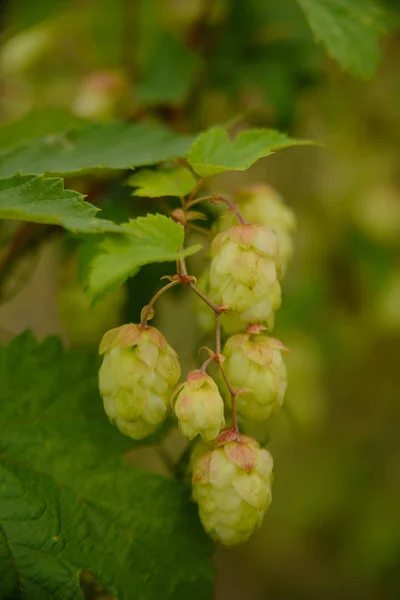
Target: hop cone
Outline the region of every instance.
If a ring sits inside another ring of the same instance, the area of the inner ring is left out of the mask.
[[[278,242],[276,234],[272,228],[260,225],[241,224],[232,227],[228,230],[217,235],[213,242],[211,251],[213,256],[210,267],[210,277],[209,281],[211,299],[217,304],[226,304],[243,323],[262,323],[267,321],[279,307],[281,302],[281,291],[278,279],[279,272],[278,249]]]
[[[236,334],[227,340],[224,349],[225,360],[224,367],[228,377],[234,388],[245,388],[249,390],[238,396],[236,401],[237,411],[244,416],[256,420],[265,420],[282,405],[287,385],[287,375],[281,352],[286,350],[285,346],[279,341],[264,334]]]
[[[272,227],[277,234],[279,247],[279,258],[283,274],[285,272],[293,254],[293,242],[292,235],[295,228],[295,217],[293,212],[283,201],[279,193],[270,186],[260,184],[247,187],[239,191],[233,199],[239,206],[242,214],[247,221],[253,223],[258,223]],[[234,225],[234,216],[231,212],[230,215],[220,221],[230,220]]]
[[[261,523],[264,515],[271,501],[271,491],[273,460],[269,452],[261,448],[255,440],[246,436],[234,434],[236,439],[232,439],[232,432],[224,432],[218,437],[215,449],[203,451],[201,446],[197,447],[192,460],[193,472],[192,482],[193,488],[193,497],[198,504],[200,519],[206,531],[216,540],[228,546],[244,542]]]
[[[181,432],[191,440],[199,434],[205,441],[210,441],[216,438],[225,424],[224,415],[224,403],[217,386],[213,379],[208,375],[200,370],[194,370],[189,373],[186,382],[182,385],[175,404],[175,411]]]
[[[147,326],[144,330],[135,324],[127,324],[107,332],[101,341],[99,353],[104,355],[99,374],[99,387],[105,410],[111,422],[117,426],[122,433],[136,439],[141,439],[152,433],[162,424],[168,413],[170,396],[180,376],[180,368],[177,354],[168,344],[160,331],[153,327]]]

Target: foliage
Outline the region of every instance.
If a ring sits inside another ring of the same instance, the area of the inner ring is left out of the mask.
[[[206,561],[210,547],[196,520],[185,489],[180,483],[132,467],[123,455],[134,445],[114,430],[106,421],[98,399],[96,359],[92,354],[65,353],[56,338],[39,345],[31,334],[23,334],[1,350],[0,360],[2,413],[0,450],[1,458],[1,569],[0,594],[2,598],[81,598],[78,575],[82,569],[93,569],[96,577],[108,592],[121,598],[131,598],[130,591],[133,587],[141,597],[152,599],[158,595],[171,599],[191,593],[199,599],[209,597],[211,570]],[[159,575],[148,580],[149,569]],[[192,535],[196,537],[196,545],[191,544]]]
[[[355,3],[351,3],[346,0],[299,0],[300,5],[304,11],[317,40],[323,42],[331,56],[337,59],[340,64],[356,76],[365,77],[370,77],[375,71],[380,58],[378,36],[382,27],[381,11],[376,3],[370,0],[361,0]]]
[[[105,290],[110,286],[123,283],[128,277],[132,277],[143,265],[156,262],[173,261],[177,259],[194,253],[201,249],[201,245],[195,245],[182,250],[184,235],[183,227],[171,219],[163,215],[158,214],[139,217],[122,226],[126,235],[109,237],[98,242],[87,242],[82,249],[82,277],[87,283],[87,289],[89,294],[94,297]]]
[[[324,54],[315,37],[343,69],[360,78],[372,77],[380,61],[379,41],[385,11],[373,0],[301,0],[188,2],[129,3],[107,0],[74,4],[44,0],[35,4],[18,0],[7,8],[8,21],[0,63],[8,77],[0,107],[4,121],[0,126],[0,288],[4,287],[42,243],[51,237],[60,241],[67,256],[79,255],[80,287],[93,302],[110,289],[129,283],[130,293],[126,308],[147,304],[154,286],[147,274],[160,263],[178,263],[188,256],[199,262],[196,219],[203,219],[208,228],[216,215],[204,205],[204,212],[191,211],[191,204],[215,198],[227,173],[264,169],[264,159],[282,149],[314,143],[295,132],[294,119],[301,93],[328,77]],[[123,436],[107,422],[97,390],[98,361],[93,348],[64,350],[59,339],[51,338],[40,343],[28,332],[0,347],[0,596],[3,600],[52,598],[62,600],[83,598],[80,576],[90,570],[107,594],[119,599],[137,597],[145,600],[193,597],[200,600],[213,598],[213,571],[210,560],[213,549],[200,524],[181,471],[185,454],[167,478],[132,465],[130,452],[146,445],[159,448],[172,422],[140,443]],[[319,352],[327,356],[344,340],[343,330],[322,327],[321,307],[328,285],[322,274],[329,264],[325,249],[310,250],[306,239],[302,252],[316,261],[316,275],[299,267],[290,282],[296,302],[283,310],[283,329],[290,336],[292,323],[314,330]],[[303,461],[295,484],[300,496],[291,513],[291,527],[296,530],[302,508],[311,522],[308,497],[321,512],[337,505],[341,482],[330,472],[326,475],[328,500],[305,495],[311,486]],[[383,273],[397,265],[373,247],[374,260],[366,260],[364,242],[345,230],[346,256],[353,253],[360,273],[368,272],[371,297]],[[319,391],[311,367],[313,352],[307,347],[307,363],[302,364],[300,345],[298,393],[317,401]],[[369,525],[383,556],[394,555],[397,538],[377,516]],[[184,338],[191,336],[184,323],[186,304],[176,328]],[[339,245],[328,217],[325,223],[332,246]],[[367,215],[357,226],[372,229],[377,219]],[[339,362],[342,377],[352,346],[346,348]],[[373,502],[361,500],[362,514],[373,513]],[[318,207],[313,215],[306,213],[302,227],[325,211]],[[391,239],[398,239],[395,218],[382,229],[394,231]],[[358,552],[364,548],[362,534],[351,541]],[[283,488],[291,499],[292,488],[283,475]],[[365,565],[378,564],[364,550]],[[351,464],[345,472],[350,480],[353,474]],[[357,145],[362,148],[364,133],[360,133]],[[329,438],[326,453],[336,446]]]

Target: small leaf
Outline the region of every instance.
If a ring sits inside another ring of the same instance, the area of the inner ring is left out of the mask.
[[[382,30],[382,14],[374,0],[297,0],[303,10],[316,39],[324,43],[330,55],[339,62],[342,67],[356,76],[366,78],[372,76],[378,65],[380,57],[379,44],[379,35]]]
[[[91,123],[76,129],[66,131],[38,139],[0,154],[0,177],[7,177],[19,172],[34,174],[50,173],[55,174],[74,174],[99,169],[124,169],[153,164],[167,160],[184,157],[188,150],[192,141],[191,137],[178,134],[168,128],[157,125],[114,123],[95,124]]]
[[[84,244],[81,253],[83,264],[81,270],[81,276],[87,286],[87,293],[94,298],[114,285],[120,284],[137,273],[140,267],[148,263],[174,261],[180,257],[190,255],[200,250],[201,246],[197,245],[181,250],[184,240],[184,228],[170,218],[160,214],[150,214],[145,217],[140,217],[122,226],[125,232],[123,236],[110,236],[97,243],[92,244],[88,242]]]
[[[196,179],[192,173],[184,167],[174,169],[153,171],[149,169],[142,170],[132,175],[128,180],[128,184],[139,189],[134,190],[133,195],[147,197],[176,196],[184,196],[190,193],[196,184]]]
[[[122,230],[116,223],[95,217],[100,210],[84,200],[84,196],[78,192],[64,189],[63,180],[58,178],[45,178],[41,176],[16,174],[12,177],[0,179],[0,219],[12,219],[36,223],[59,225],[74,232],[96,233],[101,232],[117,232]]]
[[[198,136],[191,146],[187,158],[195,172],[201,176],[205,177],[232,170],[244,171],[260,158],[273,154],[277,150],[288,147],[302,145],[313,144],[308,140],[295,140],[278,131],[269,129],[252,129],[241,133],[231,142],[226,130],[221,127],[214,127]]]
[[[155,43],[145,69],[143,78],[138,88],[138,101],[146,105],[166,104],[176,106],[185,101],[200,65],[200,58],[174,38],[166,33],[161,33]]]

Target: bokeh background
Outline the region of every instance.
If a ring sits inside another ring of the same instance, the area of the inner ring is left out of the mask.
[[[283,283],[284,299],[273,333],[289,347],[289,386],[285,409],[257,432],[275,456],[273,502],[263,526],[248,543],[232,551],[217,547],[215,558],[217,572],[216,599],[281,600],[347,599],[394,600],[400,597],[400,87],[400,11],[396,0],[384,6],[390,13],[379,72],[369,81],[354,80],[337,66],[313,40],[303,17],[292,0],[210,0],[98,0],[17,2],[2,3],[0,66],[0,121],[18,118],[35,109],[38,121],[57,117],[67,110],[79,117],[100,120],[152,118],[185,132],[195,132],[218,123],[238,122],[242,126],[270,126],[319,141],[322,146],[288,150],[260,161],[245,174],[224,175],[213,180],[213,189],[229,194],[249,183],[267,183],[275,187],[296,213],[295,256]],[[69,345],[95,347],[105,329],[137,316],[170,266],[150,266],[92,310],[77,276],[76,241],[56,230],[37,225],[10,258],[8,253],[20,224],[3,222],[0,228],[0,334],[2,342],[29,327],[40,337],[59,333]],[[164,299],[156,318],[173,346],[178,347],[185,370],[199,363],[197,350],[207,338],[193,319],[193,305],[186,291]],[[66,186],[81,190],[115,220],[164,208],[154,201],[133,199],[122,176],[66,180]],[[132,459],[162,472],[166,471],[157,452],[144,451]],[[190,269],[199,275],[205,261],[193,258]],[[172,456],[178,451],[173,433],[167,445]]]

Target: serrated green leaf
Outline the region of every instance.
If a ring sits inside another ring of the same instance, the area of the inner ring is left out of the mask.
[[[161,32],[153,48],[141,82],[138,89],[138,101],[147,105],[158,104],[179,105],[186,99],[201,61],[197,55],[167,33]]]
[[[62,109],[52,108],[46,108],[37,110],[24,115],[21,119],[5,122],[0,125],[0,149],[2,150],[21,145],[42,137],[60,133],[72,128],[77,128],[88,124],[86,121],[75,116]]]
[[[65,190],[63,180],[58,178],[45,178],[41,176],[16,174],[12,177],[0,179],[0,219],[11,219],[37,223],[59,225],[74,232],[96,233],[103,232],[117,232],[122,231],[118,225],[110,221],[95,217],[100,210],[84,200],[84,196],[76,191]]]
[[[165,127],[155,125],[114,123],[95,124],[91,123],[79,128],[41,138],[0,154],[0,177],[7,177],[19,172],[34,174],[74,174],[99,169],[124,169],[152,164],[185,156],[192,141],[192,137],[180,135]]]
[[[138,444],[121,434],[107,422],[97,390],[97,359],[89,353],[65,352],[55,337],[38,344],[31,335],[25,334],[0,349],[0,401],[2,408],[0,417],[0,598],[18,600],[76,600],[82,598],[78,585],[78,572],[91,568],[105,590],[119,600],[131,600],[133,594],[142,600],[188,598],[211,600],[212,575],[209,560],[211,546],[199,524],[194,505],[189,500],[188,493],[180,483],[130,466],[123,453]]]
[[[83,248],[84,258],[84,265],[80,272],[87,288],[87,293],[94,298],[111,287],[122,283],[137,272],[141,266],[149,263],[174,261],[180,257],[190,255],[200,250],[201,246],[197,245],[181,250],[184,240],[184,231],[183,227],[168,217],[160,214],[150,214],[145,217],[140,217],[122,226],[126,233],[121,236],[110,236],[100,242],[92,244],[86,243]]]
[[[200,134],[193,143],[187,156],[188,161],[196,173],[204,177],[215,175],[226,171],[235,170],[243,171],[247,169],[260,158],[268,156],[280,149],[293,146],[312,144],[310,140],[295,140],[278,131],[269,129],[253,129],[241,132],[232,142],[225,128],[215,127],[205,132]]]
[[[187,169],[183,167],[174,169],[153,171],[149,169],[142,170],[132,175],[128,180],[128,184],[136,188],[132,195],[147,197],[176,196],[184,196],[190,193],[196,184],[196,179],[192,173]]]
[[[338,61],[341,66],[356,76],[367,78],[373,75],[378,65],[380,57],[379,44],[379,35],[382,30],[382,14],[374,0],[297,0],[303,10],[317,41],[323,42],[331,56]]]

